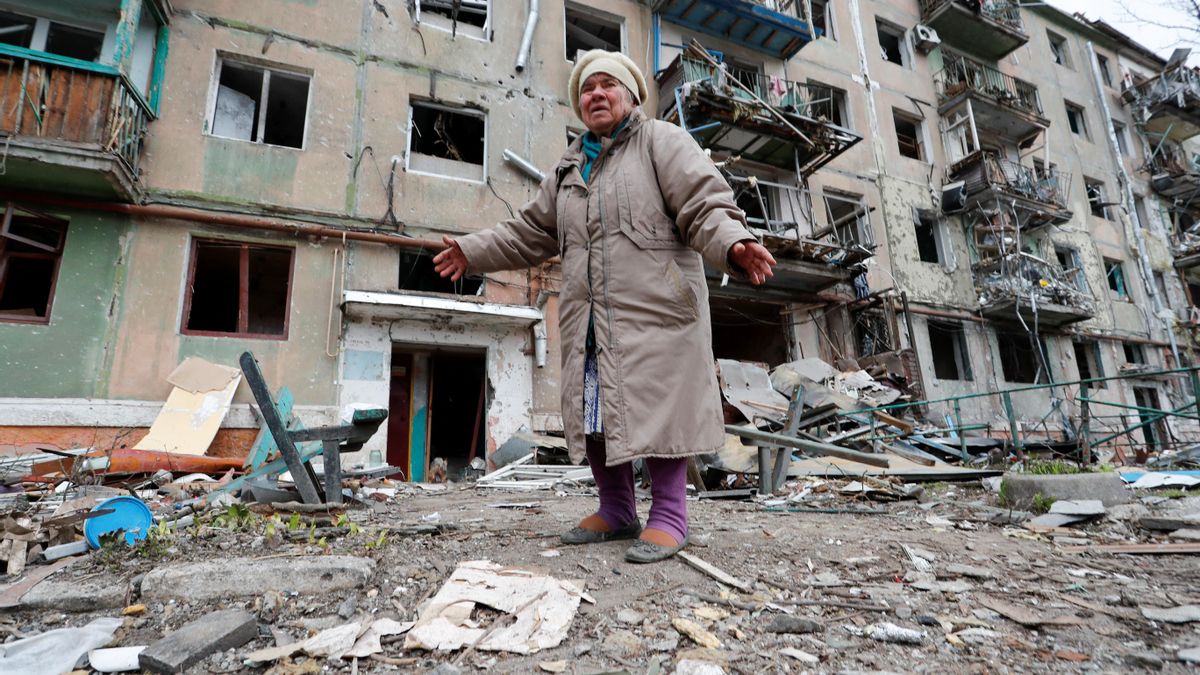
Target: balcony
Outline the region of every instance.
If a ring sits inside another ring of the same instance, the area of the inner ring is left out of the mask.
[[[868,209],[859,201],[824,193],[820,198],[826,218],[833,225],[822,225],[817,221],[810,191],[801,187],[772,182],[726,170],[725,177],[733,189],[738,204],[746,213],[750,230],[777,260],[773,278],[760,288],[732,280],[719,291],[721,295],[790,301],[850,281],[863,271],[863,262],[875,254]],[[717,289],[723,276],[719,270],[706,267],[706,274]]]
[[[995,322],[1034,325],[1049,328],[1056,328],[1092,318],[1095,313],[1095,302],[1089,293],[1064,276],[1061,272],[1042,259],[1027,253],[1015,253],[986,261],[975,268],[975,279],[981,314]]]
[[[0,133],[6,146],[6,162],[0,186],[15,189],[67,191],[80,196],[133,201],[139,196],[138,169],[146,129],[153,117],[149,106],[121,72],[110,66],[0,45]]]
[[[1182,231],[1172,234],[1172,250],[1175,269],[1185,270],[1200,266],[1200,236],[1187,231]],[[1194,298],[1195,301],[1200,302],[1200,298]]]
[[[826,121],[822,114],[829,106],[833,93],[829,88],[767,77],[759,73],[740,72],[735,79],[725,68],[685,54],[677,57],[659,76],[659,118],[684,126],[702,147],[711,149],[715,154],[733,156],[808,176],[861,140],[857,134]]]
[[[725,40],[781,60],[789,59],[808,43],[820,36],[820,31],[808,25],[799,9],[806,0],[656,0],[652,10],[664,20],[696,32]]]
[[[940,115],[946,119],[961,110],[973,118],[976,132],[1014,141],[1020,141],[1045,130],[1049,125],[1049,120],[1045,118],[1037,86],[1006,74],[992,67],[961,55],[944,52],[943,68],[934,75]]]
[[[1063,172],[1042,173],[1030,167],[998,157],[990,152],[979,152],[953,166],[950,173],[951,180],[963,182],[967,211],[978,205],[1002,202],[1006,214],[1015,214],[1018,220],[1013,224],[1026,231],[1049,224],[1061,224],[1070,220],[1073,214],[1067,207],[1070,179],[1070,174]]]
[[[945,43],[991,61],[997,61],[1026,43],[1029,39],[1022,22],[1018,3],[1010,0],[920,0],[921,22],[934,28]]]
[[[1122,91],[1122,99],[1129,105],[1135,108],[1135,115],[1144,122],[1146,131],[1159,139],[1165,138],[1175,142],[1181,142],[1200,134],[1200,75],[1182,63],[1164,70],[1161,74],[1135,83]]]
[[[1191,154],[1178,145],[1162,142],[1154,151],[1154,158],[1146,165],[1151,174],[1151,187],[1158,195],[1180,204],[1190,204],[1200,197],[1200,155]]]

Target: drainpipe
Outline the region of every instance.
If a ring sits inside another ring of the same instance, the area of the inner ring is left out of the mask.
[[[535,180],[540,184],[545,178],[545,174],[530,162],[524,158],[518,155],[511,150],[506,148],[502,154],[504,160],[512,164],[519,170]]]
[[[1138,269],[1152,304],[1155,317],[1162,321],[1169,341],[1172,355],[1177,366],[1180,362],[1178,349],[1172,325],[1173,318],[1166,308],[1166,299],[1160,297],[1157,286],[1154,282],[1152,268],[1148,256],[1145,239],[1142,233],[1144,224],[1140,223],[1136,209],[1131,179],[1125,167],[1112,123],[1112,117],[1107,98],[1104,90],[1093,43],[1089,41],[1087,47],[1090,68],[1094,85],[1104,117],[1104,126],[1110,152],[1117,167],[1118,178],[1122,188],[1122,205],[1128,217],[1124,222],[1132,224],[1133,236],[1137,253]]]
[[[522,72],[525,68],[530,50],[534,32],[538,20],[539,10],[539,0],[530,0],[530,8],[522,39],[520,46],[515,68],[517,72]]]

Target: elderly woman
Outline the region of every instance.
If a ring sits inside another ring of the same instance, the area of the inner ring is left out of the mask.
[[[701,257],[715,267],[759,285],[772,275],[773,256],[750,236],[727,183],[688,133],[675,125],[647,118],[639,106],[647,97],[645,78],[634,63],[622,54],[595,50],[580,56],[568,81],[572,106],[589,131],[574,142],[516,217],[484,231],[455,239],[444,238],[447,248],[433,259],[442,277],[529,267],[560,254],[563,280],[559,298],[562,414],[572,461],[579,462],[586,455],[599,491],[600,509],[561,536],[565,545],[638,538],[624,555],[629,562],[654,562],[673,555],[687,542],[686,481],[687,456],[719,450],[724,440],[722,409],[713,364],[707,290]],[[650,474],[652,503],[644,531],[636,511],[632,460],[642,458]]]

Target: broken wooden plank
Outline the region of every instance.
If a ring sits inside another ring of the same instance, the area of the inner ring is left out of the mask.
[[[1062,547],[1062,551],[1068,553],[1086,553],[1090,552],[1101,553],[1146,554],[1195,554],[1200,553],[1200,543],[1181,543],[1179,544],[1119,544],[1076,546]]]
[[[0,588],[0,609],[8,609],[18,606],[22,597],[37,584],[64,567],[71,564],[77,560],[76,558],[63,558],[50,564],[30,569],[23,579]]]
[[[914,428],[913,424],[904,420],[887,414],[880,411],[874,411],[874,416],[879,420],[900,430],[904,436],[910,435]]]
[[[687,564],[697,570],[728,586],[734,587],[743,592],[749,592],[751,588],[750,584],[731,575],[699,558],[684,551],[681,551],[675,554]]]

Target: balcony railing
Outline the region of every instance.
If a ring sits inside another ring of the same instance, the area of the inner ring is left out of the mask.
[[[1173,102],[1186,104],[1200,100],[1200,75],[1189,67],[1185,62],[1145,80],[1124,88],[1122,94],[1124,101],[1141,105],[1152,105],[1165,102]]]
[[[798,115],[815,119],[829,116],[833,101],[833,90],[828,87],[793,81],[749,71],[716,67],[696,59],[680,58],[684,82],[695,82],[703,80],[709,82],[715,90],[732,98],[752,102],[755,96],[770,105]]]
[[[980,154],[975,162],[968,161],[957,166],[952,176],[965,182],[968,194],[974,194],[989,188],[1040,203],[1066,209],[1071,175],[1060,171],[1044,172],[985,152]]]
[[[1003,105],[1042,117],[1043,111],[1037,87],[1030,83],[1004,73],[990,66],[957,54],[944,53],[944,67],[934,75],[939,104],[943,104],[967,91],[988,97]]]
[[[944,5],[958,4],[980,14],[982,16],[1004,25],[1016,31],[1025,32],[1018,4],[1008,0],[920,0],[921,17],[927,17],[933,14]]]
[[[23,138],[62,143],[108,153],[120,159],[135,179],[145,134],[152,117],[150,109],[124,76],[113,67],[3,46],[0,52],[0,131],[17,143]]]
[[[1095,309],[1095,301],[1087,289],[1080,288],[1074,280],[1046,261],[1026,253],[1015,253],[1001,258],[977,269],[976,284],[980,290],[980,306],[993,306],[1014,300],[1027,301],[1034,295],[1039,301],[1073,309],[1090,315]]]

